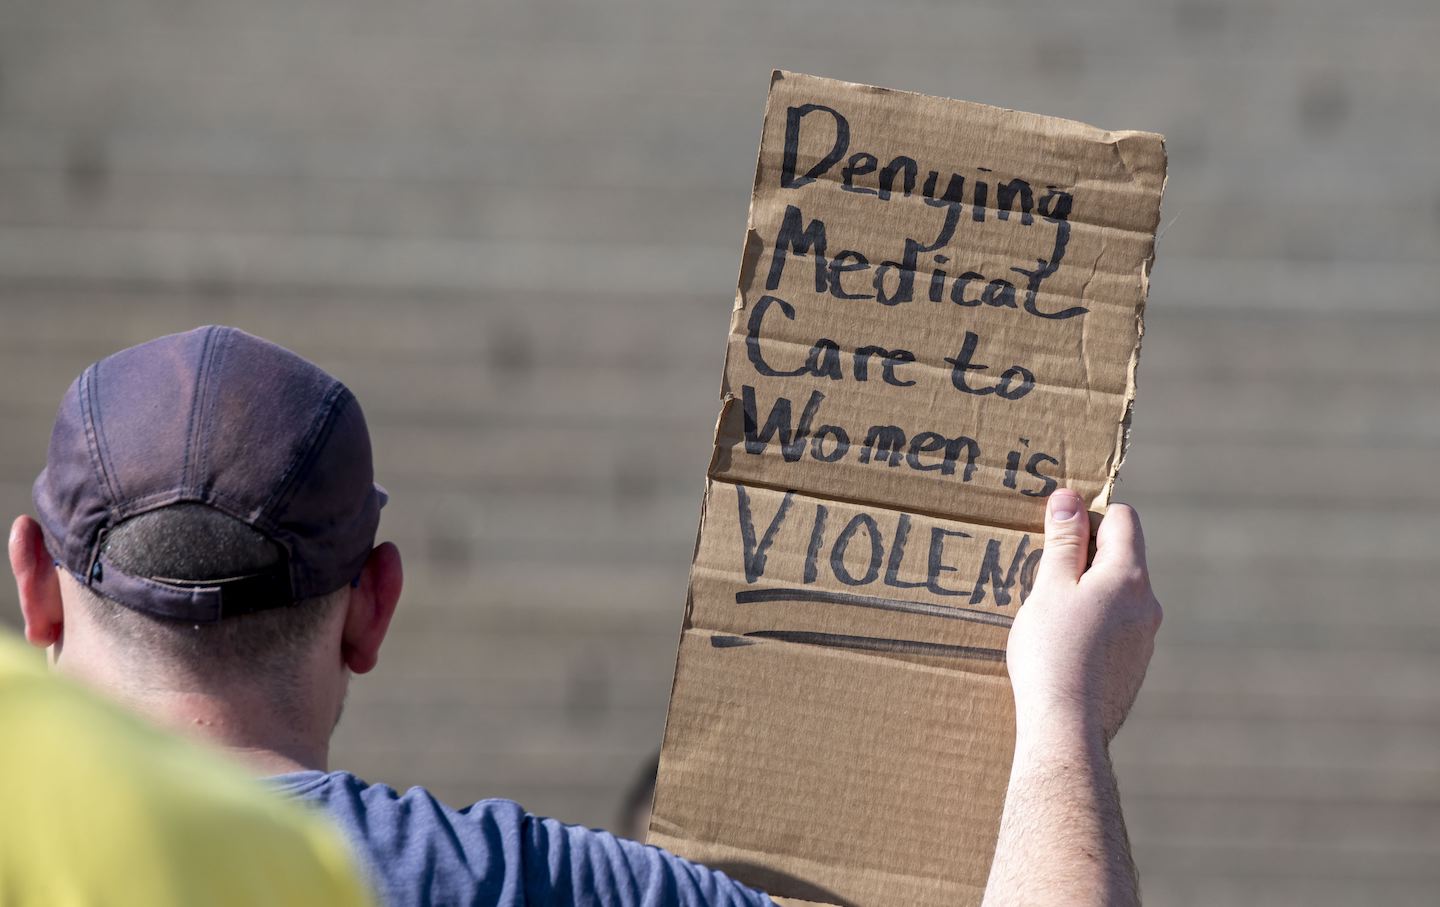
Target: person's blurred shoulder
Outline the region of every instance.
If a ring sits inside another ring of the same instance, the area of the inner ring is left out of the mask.
[[[270,905],[368,905],[373,903],[342,839],[320,819],[278,796],[218,756],[166,734],[46,669],[43,660],[11,637],[0,635],[0,766],[0,801],[6,804],[7,821],[0,823],[0,885],[7,907],[50,905]]]

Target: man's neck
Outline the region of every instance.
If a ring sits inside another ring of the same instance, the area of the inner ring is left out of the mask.
[[[280,729],[252,719],[257,709],[243,707],[204,693],[184,692],[166,692],[131,704],[157,724],[212,746],[219,747],[250,769],[254,774],[264,776],[307,770],[326,770],[328,759],[327,743],[307,740],[289,728]]]
[[[152,665],[130,663],[121,658],[99,633],[74,634],[51,649],[52,666],[164,728],[227,752],[259,776],[313,769],[327,770],[329,740],[339,711],[339,702],[328,698],[330,687],[320,678],[311,678],[299,667],[289,695],[277,695],[259,683],[212,680],[158,670]]]
[[[275,707],[273,703],[252,700],[257,697],[220,696],[209,692],[160,688],[136,689],[127,683],[116,684],[86,672],[77,672],[77,678],[160,727],[226,752],[256,775],[265,776],[305,770],[326,770],[328,759],[328,736],[306,735],[303,730],[314,723]]]

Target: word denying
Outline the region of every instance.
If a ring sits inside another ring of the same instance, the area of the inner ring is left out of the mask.
[[[649,839],[782,898],[852,907],[979,903],[994,848],[1013,746],[1014,715],[1003,657],[1008,628],[1031,586],[1041,552],[1044,498],[1064,484],[1103,512],[1125,451],[1165,164],[1160,135],[1106,131],[1064,120],[777,71],[772,77],[730,336],[714,450],[708,473]]]

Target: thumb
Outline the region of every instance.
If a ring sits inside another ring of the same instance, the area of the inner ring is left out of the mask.
[[[1067,586],[1076,584],[1085,569],[1089,542],[1089,517],[1082,500],[1078,494],[1068,488],[1058,490],[1051,495],[1047,503],[1044,550],[1037,570],[1035,584],[1038,589],[1051,584]]]

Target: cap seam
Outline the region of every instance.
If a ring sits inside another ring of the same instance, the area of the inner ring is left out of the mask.
[[[259,518],[268,525],[273,525],[274,511],[287,502],[292,493],[301,468],[313,459],[341,407],[336,400],[348,392],[342,383],[335,381],[323,400],[298,450],[284,470],[272,493],[260,507]]]
[[[193,489],[191,481],[192,467],[192,452],[199,446],[200,430],[207,393],[206,377],[210,367],[212,344],[218,329],[213,327],[205,332],[199,362],[192,390],[192,401],[187,421],[186,440],[182,460],[181,489]]]
[[[199,464],[199,472],[204,479],[212,479],[209,464],[209,455],[212,447],[210,440],[214,437],[219,408],[215,403],[214,395],[210,390],[207,382],[205,400],[206,405],[204,435],[205,441],[201,446]],[[221,336],[214,345],[207,375],[211,372],[222,374],[225,358],[233,343],[234,335],[229,329],[218,328],[217,331]]]
[[[257,522],[262,522],[273,532],[276,521],[276,513],[292,498],[301,472],[318,457],[320,450],[328,439],[339,414],[353,397],[343,383],[336,380],[328,391],[299,449],[282,475],[273,492],[259,510]],[[299,559],[291,559],[292,586],[296,589],[304,587],[301,574],[306,569]]]
[[[81,377],[80,395],[82,411],[82,420],[92,461],[92,467],[98,475],[108,497],[107,508],[113,512],[120,497],[117,481],[113,481],[107,466],[104,448],[104,441],[95,400],[96,373],[98,369],[98,363],[87,368]]]

